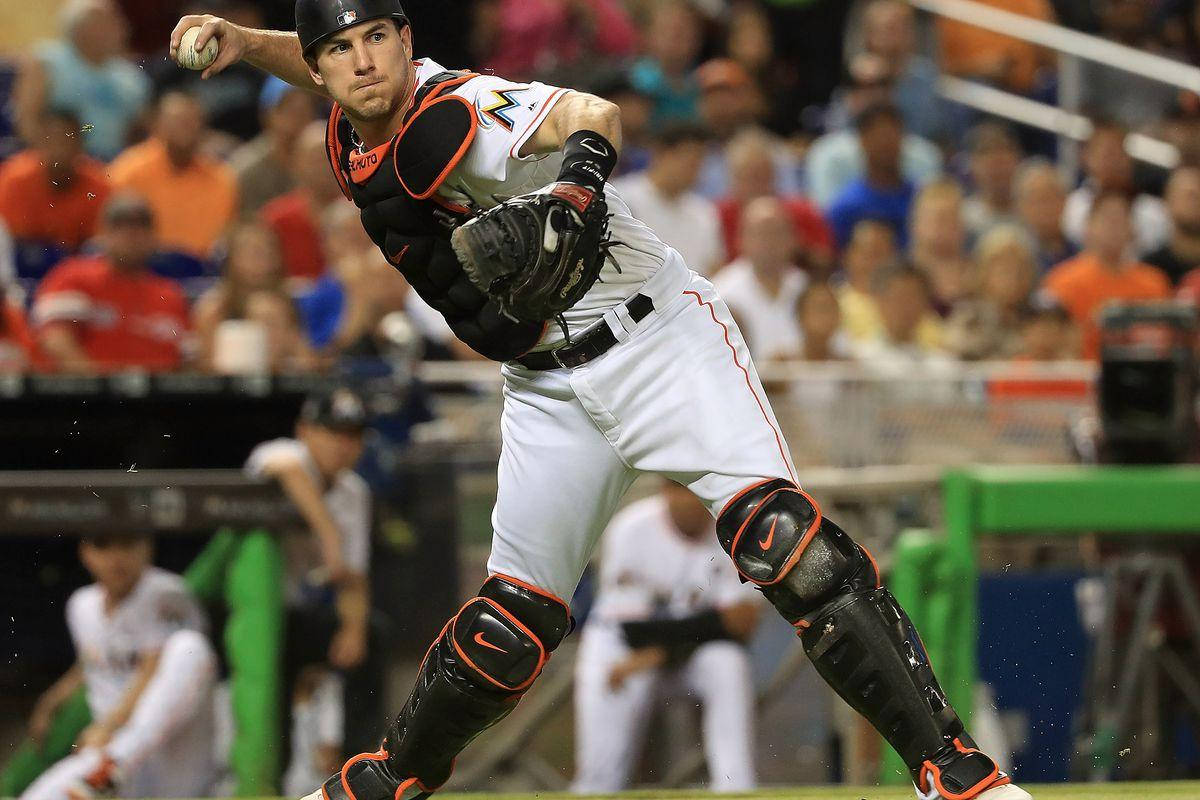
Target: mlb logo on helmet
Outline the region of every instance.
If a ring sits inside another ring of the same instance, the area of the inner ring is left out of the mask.
[[[338,15],[337,20],[338,26],[347,26],[355,22],[357,18],[357,13],[352,10],[348,10]]]

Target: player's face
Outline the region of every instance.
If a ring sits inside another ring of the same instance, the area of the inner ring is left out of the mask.
[[[300,437],[308,447],[319,469],[324,475],[332,477],[345,470],[353,468],[362,456],[364,443],[362,431],[343,431],[316,425],[302,425],[300,429]]]
[[[88,539],[81,542],[79,551],[81,560],[94,579],[111,597],[120,598],[126,596],[136,585],[151,559],[152,547],[149,539],[142,537],[111,536]]]
[[[388,119],[396,113],[406,101],[413,77],[411,30],[407,25],[400,30],[392,20],[371,20],[344,30],[320,45],[309,63],[311,76],[318,85],[325,87],[334,100],[338,102],[352,119],[367,121]]]

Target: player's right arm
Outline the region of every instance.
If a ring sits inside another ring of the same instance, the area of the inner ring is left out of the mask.
[[[323,562],[330,573],[330,579],[336,583],[342,581],[348,574],[342,554],[342,535],[325,502],[320,488],[301,462],[293,458],[279,457],[267,461],[263,466],[263,473],[276,479],[304,519],[319,542]]]
[[[216,15],[184,15],[172,31],[170,42],[170,54],[175,58],[183,33],[191,27],[202,27],[194,46],[199,51],[214,37],[218,43],[218,54],[215,62],[203,71],[201,77],[207,79],[242,60],[293,85],[326,96],[325,90],[313,83],[298,38],[294,32],[254,29],[237,25]]]
[[[29,724],[29,735],[36,742],[41,743],[49,729],[55,713],[78,689],[83,683],[83,673],[81,665],[77,662],[47,690],[39,698],[32,711]]]

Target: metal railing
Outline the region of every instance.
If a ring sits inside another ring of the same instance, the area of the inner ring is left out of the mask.
[[[1059,135],[1063,143],[1064,167],[1073,171],[1077,156],[1074,144],[1090,135],[1091,123],[1079,114],[1082,94],[1079,65],[1081,60],[1088,60],[1200,94],[1200,67],[1143,51],[1091,35],[970,0],[908,0],[913,7],[940,17],[965,23],[1053,50],[1059,55],[1059,108],[974,82],[948,77],[939,83],[939,91],[945,99]],[[1173,144],[1135,133],[1125,143],[1131,157],[1169,169],[1178,163],[1179,153]]]

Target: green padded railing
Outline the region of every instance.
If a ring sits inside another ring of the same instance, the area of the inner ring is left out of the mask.
[[[1084,533],[1133,534],[1200,534],[1200,467],[1182,466],[1143,467],[987,466],[952,470],[943,478],[943,501],[946,536],[937,538],[927,531],[907,531],[898,538],[889,585],[918,628],[942,686],[964,721],[970,722],[973,689],[977,676],[977,537],[981,535],[1028,534],[1073,536]],[[888,784],[908,781],[907,772],[891,750],[887,751],[880,780]]]

